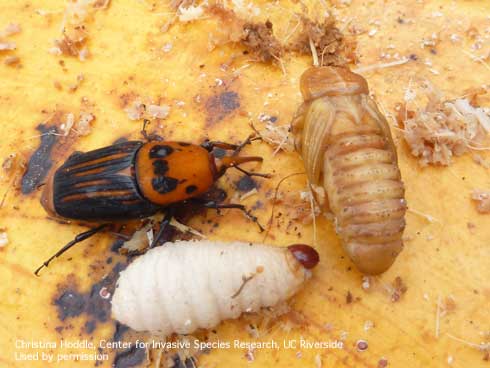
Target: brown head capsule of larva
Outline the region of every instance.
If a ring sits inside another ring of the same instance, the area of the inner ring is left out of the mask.
[[[319,260],[319,255],[317,251],[313,248],[307,245],[303,244],[294,244],[289,246],[288,245],[288,250],[292,253],[294,257],[304,268],[308,269],[312,269],[318,264]]]
[[[292,128],[295,139],[295,147],[302,156],[310,184],[324,188],[326,199],[323,204],[326,210],[330,210],[335,215],[336,229],[348,254],[361,272],[368,274],[380,274],[389,268],[403,247],[402,235],[405,225],[404,217],[406,209],[404,197],[404,188],[398,166],[396,150],[388,124],[369,94],[367,82],[363,77],[345,68],[322,67],[308,69],[301,77],[301,90],[304,100],[293,121]]]

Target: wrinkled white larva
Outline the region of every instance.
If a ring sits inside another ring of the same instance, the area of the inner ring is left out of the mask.
[[[150,250],[144,255],[138,258],[121,272],[112,301],[112,314],[115,319],[138,331],[149,331],[167,336],[173,333],[188,334],[200,328],[210,329],[219,324],[222,320],[238,318],[243,312],[257,312],[260,308],[272,306],[291,297],[312,273],[308,270],[318,264],[318,253],[311,247],[299,244],[290,246],[286,248],[238,242],[227,243],[202,240],[200,241],[181,241],[166,244]]]

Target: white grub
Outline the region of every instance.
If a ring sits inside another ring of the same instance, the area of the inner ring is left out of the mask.
[[[447,166],[451,164],[453,156],[459,156],[470,150],[486,149],[481,146],[490,129],[490,115],[487,109],[472,106],[467,98],[462,98],[451,100],[443,100],[436,91],[430,90],[428,94],[428,102],[425,108],[419,108],[410,118],[406,112],[402,123],[404,127],[403,132],[404,138],[410,148],[412,155],[418,157],[420,163],[424,166],[431,164]]]
[[[364,327],[364,331],[366,331],[366,332],[373,328],[375,325],[373,321],[369,320],[367,320],[366,322],[365,320]]]
[[[204,239],[207,237],[200,232],[194,229],[193,228],[179,222],[174,218],[172,218],[170,222],[170,225],[174,227],[178,230],[183,233],[190,233]]]
[[[183,3],[179,6],[178,11],[179,15],[178,15],[180,23],[181,22],[191,22],[200,19],[204,14],[204,3],[196,6],[192,5],[189,5],[185,8]]]
[[[149,105],[147,109],[148,116],[154,119],[164,119],[169,115],[170,107],[167,105]]]
[[[5,246],[8,245],[9,241],[8,236],[6,231],[2,231],[1,233],[0,231],[0,248]]]
[[[484,214],[486,213],[490,213],[490,190],[474,189],[471,195],[472,200],[477,202],[477,211]]]
[[[448,355],[447,362],[449,365],[452,365],[454,361],[454,359],[452,355]]]
[[[0,51],[13,50],[17,49],[16,48],[16,44],[15,42],[1,41],[0,39]]]
[[[297,292],[301,286],[311,275],[311,271],[304,268],[287,248],[238,242],[228,243],[202,240],[200,241],[179,241],[170,243],[151,249],[131,263],[120,275],[112,300],[112,314],[115,319],[137,331],[150,331],[165,336],[175,333],[188,334],[198,329],[212,329],[223,320],[237,318],[246,311],[255,313],[284,302]],[[255,275],[244,284],[243,276]]]

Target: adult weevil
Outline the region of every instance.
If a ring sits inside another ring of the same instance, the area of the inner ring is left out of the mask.
[[[238,156],[244,146],[259,138],[252,135],[239,145],[216,141],[206,141],[199,145],[184,142],[164,141],[158,136],[149,136],[146,132],[146,120],[142,132],[147,141],[129,141],[83,153],[75,152],[60,166],[54,172],[47,181],[42,195],[41,202],[46,211],[53,217],[75,220],[88,224],[98,224],[98,226],[79,234],[45,262],[35,271],[36,275],[54,259],[58,257],[76,244],[111,226],[115,223],[133,219],[143,219],[165,209],[165,214],[158,231],[149,248],[158,245],[177,207],[186,202],[195,202],[206,208],[220,209],[233,208],[241,210],[262,229],[256,218],[241,204],[223,204],[203,197],[228,168],[234,168],[250,176],[268,177],[269,175],[245,171],[240,165],[249,162],[261,162],[263,157],[253,156]],[[232,153],[219,157],[212,152],[216,148]]]

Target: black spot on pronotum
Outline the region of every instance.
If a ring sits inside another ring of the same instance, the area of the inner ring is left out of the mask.
[[[242,192],[248,192],[252,190],[258,186],[256,181],[248,175],[245,175],[239,179],[235,184],[237,189]]]
[[[51,167],[52,166],[51,155],[52,150],[57,140],[57,131],[56,127],[48,127],[41,124],[36,129],[41,132],[41,144],[32,155],[29,161],[27,169],[22,178],[21,187],[22,194],[28,194],[32,192],[43,182]]]
[[[153,178],[152,181],[152,185],[153,189],[159,193],[164,194],[168,193],[176,189],[177,186],[179,182],[178,179],[177,179],[170,177],[162,176],[158,176],[160,177]]]
[[[190,185],[186,187],[186,192],[187,194],[191,194],[197,190],[197,186],[193,185]]]
[[[174,151],[173,148],[167,145],[155,145],[155,146],[151,148],[149,153],[149,157],[153,159],[158,158],[164,158],[171,154]]]
[[[146,349],[137,347],[135,343],[130,345],[132,346],[128,349],[116,354],[113,365],[114,368],[126,368],[139,366],[146,358]]]
[[[183,147],[186,147],[192,145],[189,143],[183,142],[179,142],[178,144]]]
[[[165,175],[167,172],[169,168],[168,166],[168,162],[165,160],[157,160],[153,162],[154,171],[152,172],[157,175]]]

